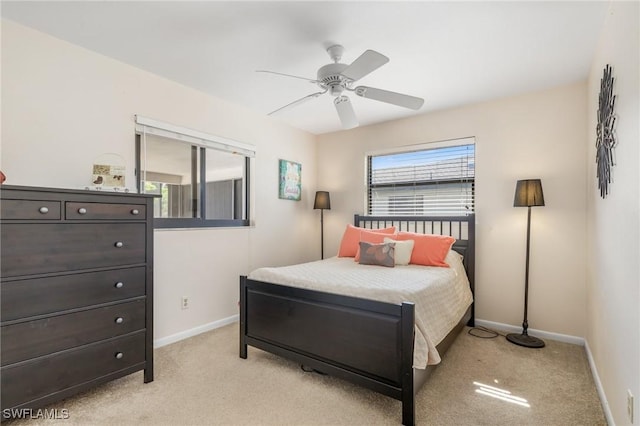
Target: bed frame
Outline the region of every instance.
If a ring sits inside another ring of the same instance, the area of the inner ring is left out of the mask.
[[[413,369],[414,322],[414,303],[404,302],[400,305],[257,281],[240,276],[240,358],[247,359],[247,346],[252,346],[289,359],[326,374],[338,377],[401,401],[402,405],[402,423],[409,426],[415,424],[415,394],[426,379],[432,368],[424,370]],[[474,289],[475,220],[472,214],[467,216],[430,217],[426,216],[412,217],[354,216],[354,225],[371,229],[383,228],[394,225],[402,231],[448,235],[457,238],[453,248],[464,256],[463,261],[473,293]],[[474,304],[456,326],[437,347],[441,357],[465,325],[474,326]]]

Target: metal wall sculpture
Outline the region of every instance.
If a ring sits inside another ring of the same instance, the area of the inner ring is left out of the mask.
[[[607,64],[604,68],[599,97],[599,103],[597,115],[596,142],[596,156],[598,187],[602,198],[605,199],[609,192],[609,185],[611,182],[611,167],[615,165],[614,152],[613,150],[616,145],[615,128],[615,123],[616,119],[614,111],[616,97],[613,93],[613,86],[614,80],[611,66]]]

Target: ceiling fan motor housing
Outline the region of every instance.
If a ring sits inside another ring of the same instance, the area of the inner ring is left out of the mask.
[[[343,92],[350,82],[350,80],[340,74],[340,73],[349,66],[341,63],[335,63],[322,66],[317,73],[317,79],[321,88],[329,90],[330,94],[333,96],[338,96]]]

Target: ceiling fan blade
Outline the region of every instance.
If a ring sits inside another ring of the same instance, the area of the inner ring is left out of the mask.
[[[256,70],[256,72],[274,74],[289,77],[305,80],[311,83],[318,83],[318,81],[317,80],[304,77],[286,74],[272,71],[262,70]]]
[[[315,93],[305,96],[290,103],[271,112],[267,115],[273,115],[275,114],[294,107],[304,103],[309,100],[317,97],[325,93],[326,93],[326,89],[325,91]]]
[[[334,103],[343,128],[348,129],[354,128],[358,126],[358,121],[349,98],[345,96],[339,96],[334,99]]]
[[[373,50],[367,50],[339,74],[353,81],[358,80],[372,72],[388,62],[389,58]]]
[[[425,101],[421,98],[375,88],[364,86],[359,86],[352,90],[355,91],[356,95],[366,98],[380,101],[396,105],[415,110],[420,109]]]

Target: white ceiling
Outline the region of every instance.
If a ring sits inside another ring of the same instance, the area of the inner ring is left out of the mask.
[[[2,2],[3,17],[210,94],[242,105],[265,114],[299,98],[318,91],[317,86],[303,80],[254,72],[263,69],[315,79],[317,68],[331,62],[325,49],[333,44],[343,44],[345,51],[341,62],[349,64],[368,48],[389,56],[390,62],[359,81],[363,85],[424,97],[425,105],[417,112],[349,94],[361,125],[543,89],[586,79],[601,28],[607,12],[607,2],[551,2],[547,1],[481,2],[292,2],[146,1],[142,2],[84,1]],[[316,134],[340,130],[340,123],[330,96],[326,94],[276,116],[281,121]]]

